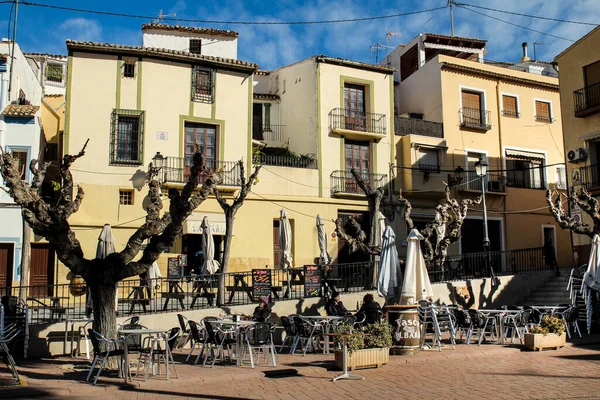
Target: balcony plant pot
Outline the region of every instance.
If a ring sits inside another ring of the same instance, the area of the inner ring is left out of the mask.
[[[540,334],[542,333],[526,333],[524,336],[524,345],[525,349],[530,350],[541,351],[545,349],[558,349],[565,346],[566,340],[566,335],[567,334],[563,333],[559,335],[554,333]]]
[[[383,348],[372,348],[356,350],[351,353],[348,353],[348,370],[353,370],[358,368],[377,367],[389,363],[389,347],[385,347]],[[338,369],[343,369],[343,351],[339,349],[335,351],[335,364]]]

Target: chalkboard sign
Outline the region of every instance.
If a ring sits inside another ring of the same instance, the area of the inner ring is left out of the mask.
[[[317,297],[321,296],[321,271],[319,267],[315,265],[304,265],[304,297]]]
[[[267,269],[252,269],[252,284],[253,296],[254,300],[258,300],[261,297],[266,296],[270,296],[272,292],[271,290],[272,286],[271,275],[271,270]]]
[[[175,278],[182,277],[183,275],[183,268],[180,264],[178,258],[168,258],[168,270],[167,270],[169,279],[170,278]]]

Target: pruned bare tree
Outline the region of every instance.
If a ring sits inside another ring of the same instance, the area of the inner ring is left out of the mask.
[[[423,253],[426,263],[440,270],[447,256],[448,247],[459,240],[462,225],[467,215],[469,207],[480,204],[482,200],[481,196],[475,199],[466,199],[458,200],[451,198],[451,188],[444,182],[444,202],[435,207],[435,219],[431,222],[420,232],[424,238],[422,242]],[[336,220],[336,234],[348,243],[351,253],[358,251],[368,254],[375,255],[380,253],[381,247],[376,245],[375,236],[378,221],[376,219],[380,209],[390,210],[401,209],[401,213],[408,232],[415,227],[414,223],[411,217],[412,207],[411,203],[400,193],[397,199],[384,198],[384,187],[374,188],[367,182],[353,169],[351,171],[357,184],[364,192],[368,201],[371,234],[368,241],[366,233],[362,230],[357,221],[350,219],[344,227],[340,218]]]
[[[50,204],[41,199],[39,191],[49,163],[38,166],[37,160],[32,160],[29,167],[33,177],[30,185],[21,179],[17,159],[7,152],[2,152],[0,162],[0,170],[9,194],[22,209],[23,217],[37,235],[44,237],[53,246],[60,261],[74,274],[82,276],[90,290],[93,303],[94,321],[93,326],[95,330],[109,337],[116,337],[116,316],[114,308],[115,286],[118,281],[144,273],[160,255],[171,247],[175,239],[181,235],[183,222],[212,192],[220,177],[209,175],[199,190],[200,174],[206,174],[202,156],[198,153],[194,154],[189,180],[181,191],[170,189],[168,195],[170,200],[168,212],[161,214],[163,203],[160,196],[160,183],[155,180],[150,180],[148,195],[150,201],[146,209],[147,214],[144,222],[133,234],[122,251],[113,253],[102,259],[89,259],[85,257],[79,241],[70,226],[68,220],[70,216],[78,211],[84,197],[84,191],[79,185],[73,197],[74,185],[70,168],[75,161],[84,155],[89,139],[77,155],[65,155],[59,168],[61,182],[60,197],[57,202]],[[134,261],[146,240],[150,240],[140,258]]]
[[[584,187],[580,195],[574,192],[568,195],[560,193],[555,187],[546,191],[546,198],[549,208],[555,219],[561,228],[570,230],[575,233],[587,236],[591,238],[596,234],[600,234],[600,204],[597,199],[590,194]],[[586,223],[579,219],[569,215],[563,208],[564,201],[573,206],[577,206],[591,218],[592,224]]]
[[[240,190],[230,205],[222,196],[219,190],[215,187],[214,192],[217,200],[224,212],[225,216],[226,229],[224,241],[223,258],[221,268],[221,273],[219,277],[219,285],[217,295],[217,305],[224,305],[225,283],[225,275],[228,271],[228,266],[234,225],[235,215],[244,202],[254,183],[255,183],[262,165],[256,165],[253,173],[246,180],[244,164],[241,159],[238,163],[240,175]]]

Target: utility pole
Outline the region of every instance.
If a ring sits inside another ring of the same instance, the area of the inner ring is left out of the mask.
[[[451,25],[451,36],[454,36],[454,28],[453,11],[453,0],[449,0],[450,19]]]
[[[13,67],[15,59],[15,47],[17,35],[17,27],[18,13],[19,1],[15,0],[15,15],[13,27],[12,49],[10,54],[11,58],[9,76],[8,100],[7,104],[11,104],[11,97],[13,85]]]

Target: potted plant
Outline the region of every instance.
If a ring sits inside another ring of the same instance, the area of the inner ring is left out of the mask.
[[[353,370],[357,368],[372,367],[378,367],[389,362],[389,350],[392,344],[391,326],[386,321],[375,324],[368,325],[361,330],[353,327],[352,325],[341,325],[337,332],[342,333],[353,333],[362,332],[366,335],[348,338],[348,369]],[[343,369],[343,350],[335,349],[335,363],[338,368]]]
[[[542,317],[540,325],[532,328],[524,336],[524,345],[527,350],[536,350],[540,351],[547,348],[556,349],[564,346],[566,342],[566,337],[565,333],[566,325],[564,319],[547,315]]]

